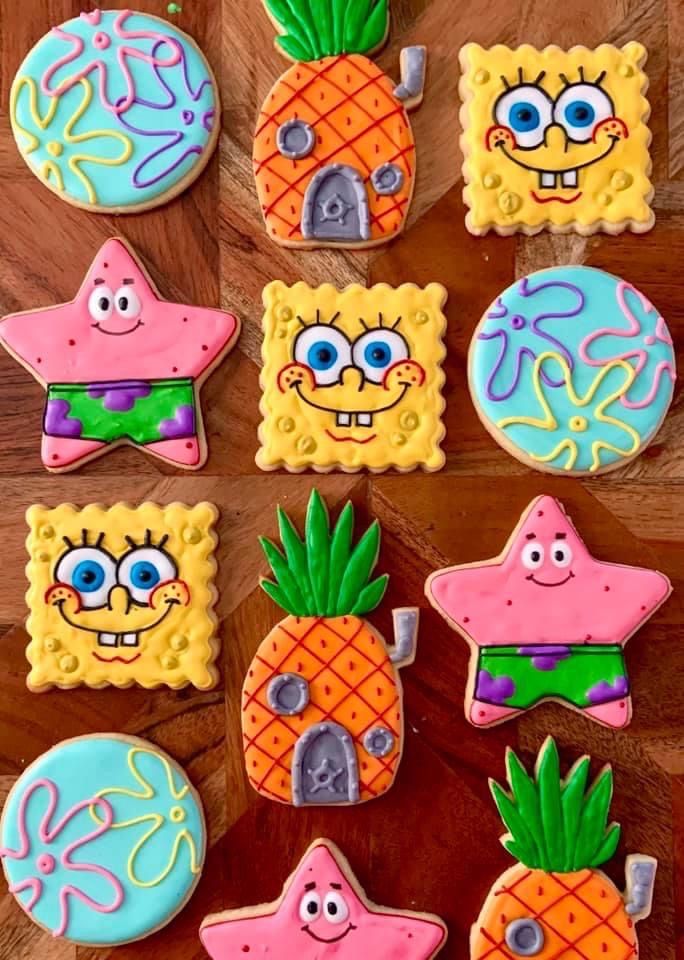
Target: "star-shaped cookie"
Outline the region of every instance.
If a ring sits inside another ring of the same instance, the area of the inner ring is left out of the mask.
[[[206,460],[207,452],[199,400],[200,385],[236,342],[241,324],[233,314],[214,309],[163,301],[137,257],[124,241],[114,237],[103,245],[87,273],[76,298],[71,302],[9,315],[0,321],[0,343],[45,387],[47,395],[43,424],[42,460],[48,471],[68,471],[122,443],[131,443],[176,466],[198,470]]]
[[[201,925],[200,937],[212,960],[227,960],[248,955],[276,957],[280,960],[320,960],[329,957],[341,960],[368,958],[375,960],[431,960],[446,940],[446,927],[438,917],[428,914],[399,911],[374,905],[366,898],[343,855],[329,840],[317,840],[308,850],[294,873],[288,880],[278,901],[260,906],[238,909],[207,917]]]
[[[549,496],[541,496],[528,506],[502,553],[495,558],[436,571],[428,578],[425,590],[430,602],[471,645],[471,660],[465,713],[476,726],[489,726],[501,722],[545,700],[557,700],[610,727],[624,727],[631,718],[631,696],[624,658],[624,646],[633,633],[646,622],[672,591],[669,578],[653,570],[597,560],[589,552],[559,502]]]

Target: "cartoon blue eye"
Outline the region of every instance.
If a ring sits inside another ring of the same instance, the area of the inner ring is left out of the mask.
[[[590,104],[580,99],[569,104],[564,111],[564,116],[568,124],[572,126],[581,127],[588,126],[594,122],[595,112]]]
[[[390,329],[378,328],[362,334],[354,343],[352,353],[354,364],[362,370],[367,380],[376,383],[381,383],[387,370],[396,363],[409,357],[409,348],[403,336],[396,331]]]
[[[497,123],[513,131],[518,146],[527,149],[538,146],[543,142],[545,130],[552,121],[553,102],[546,92],[539,86],[532,84],[520,84],[501,95],[495,104],[494,117]]]
[[[160,573],[154,565],[146,561],[138,561],[132,565],[130,573],[131,584],[136,587],[142,589],[149,589],[157,585],[160,581]]]
[[[116,583],[116,565],[111,555],[101,548],[83,546],[68,550],[59,560],[55,570],[55,580],[70,585],[79,593],[83,607],[96,608],[106,604],[109,592]]]
[[[117,574],[118,582],[127,588],[134,601],[144,605],[149,603],[150,594],[160,583],[175,579],[178,573],[176,565],[168,553],[158,547],[135,547],[121,558],[118,565]]]
[[[594,83],[580,82],[566,87],[557,98],[554,107],[554,120],[564,128],[570,140],[577,142],[588,142],[592,137],[596,124],[614,116],[614,107],[611,99],[601,87]]]
[[[316,323],[304,329],[298,334],[294,344],[294,360],[309,367],[313,374],[316,384],[326,386],[337,382],[342,369],[351,364],[351,344],[345,335],[330,324]]]

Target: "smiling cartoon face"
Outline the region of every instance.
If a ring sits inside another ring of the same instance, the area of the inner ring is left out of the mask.
[[[32,666],[28,685],[35,690],[53,684],[72,686],[83,682],[94,687],[108,683],[121,686],[134,682],[149,687],[165,683],[175,688],[189,682],[204,688],[213,685],[213,565],[215,507],[205,503],[189,509],[176,504],[164,508],[148,503],[136,509],[120,504],[107,510],[93,504],[79,511],[67,504],[56,508],[32,507],[27,515],[31,530],[27,543],[31,559],[28,569],[30,579],[28,628],[32,638],[27,653]]]
[[[567,53],[554,46],[540,51],[526,45],[515,51],[499,46],[486,50],[472,43],[462,50],[464,112],[465,198],[470,208],[467,227],[477,234],[492,226],[504,233],[523,227],[535,229],[548,225],[590,227],[602,220],[614,225],[629,223],[631,229],[646,230],[652,225],[653,216],[648,204],[652,190],[648,177],[650,166],[648,147],[650,137],[646,124],[648,105],[642,94],[647,82],[641,68],[646,54],[641,44],[631,43],[620,49],[605,45],[593,51],[577,47]]]
[[[436,470],[444,463],[439,444],[443,434],[441,421],[443,376],[440,365],[444,352],[442,341],[445,321],[442,311],[446,291],[436,283],[423,290],[409,283],[396,289],[381,284],[369,290],[356,284],[341,292],[328,284],[314,290],[301,282],[290,288],[276,280],[265,289],[263,394],[262,409],[265,418],[260,431],[262,446],[256,461],[264,470],[284,466],[296,470],[311,466],[326,468],[338,465],[346,469],[424,466]]]

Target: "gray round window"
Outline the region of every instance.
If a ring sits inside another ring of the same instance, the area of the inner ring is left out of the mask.
[[[374,727],[365,734],[363,742],[366,750],[371,756],[379,758],[383,757],[390,753],[394,746],[395,740],[394,736],[391,731],[383,727]]]
[[[373,187],[377,194],[384,195],[391,195],[395,194],[402,188],[404,181],[404,174],[401,168],[393,163],[385,163],[374,169],[371,174],[371,182]]]
[[[534,956],[540,953],[544,946],[544,932],[539,922],[531,918],[522,918],[513,921],[507,925],[505,932],[505,941],[510,950],[517,955],[525,957]]]
[[[300,159],[309,155],[314,148],[316,140],[313,128],[303,120],[293,119],[279,125],[276,136],[276,144],[280,153],[288,159]]]
[[[274,712],[280,715],[294,715],[303,711],[309,703],[309,689],[307,681],[302,677],[296,674],[286,673],[273,678],[270,682],[267,689],[267,698],[269,705]]]

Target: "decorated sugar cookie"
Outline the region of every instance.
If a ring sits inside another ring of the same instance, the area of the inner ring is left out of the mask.
[[[564,780],[561,776],[558,752],[554,740],[549,736],[540,751],[532,777],[510,747],[506,756],[509,792],[493,780],[489,783],[499,813],[508,832],[501,839],[504,847],[518,862],[494,882],[476,923],[471,927],[470,960],[515,960],[519,957],[536,957],[540,960],[573,960],[580,958],[638,958],[636,923],[650,916],[657,863],[653,857],[639,854],[626,857],[626,890],[623,895],[600,867],[614,855],[620,838],[620,824],[607,822],[613,789],[613,773],[607,764],[588,788],[590,758],[586,755],[575,763]]]
[[[262,580],[262,589],[288,613],[260,644],[244,682],[242,698],[242,727],[247,775],[252,786],[265,797],[297,806],[354,804],[376,798],[392,787],[403,750],[403,704],[399,669],[414,662],[418,629],[417,608],[394,609],[395,646],[388,648],[379,633],[363,618],[381,602],[388,582],[387,574],[371,579],[378,555],[381,531],[376,520],[354,546],[353,541],[354,507],[348,502],[331,531],[327,508],[315,489],[309,502],[303,541],[283,510],[277,510],[283,551],[265,538],[260,539],[275,580]]]
[[[426,582],[426,596],[453,628],[463,635],[472,649],[465,714],[477,727],[498,724],[550,698],[572,708],[610,727],[621,728],[631,720],[632,702],[623,646],[669,596],[672,587],[667,577],[653,570],[597,560],[589,552],[559,502],[547,495],[531,501],[500,556],[435,571]]]
[[[55,686],[67,688],[85,684],[91,687],[140,685],[147,688],[164,685],[177,689],[189,684],[204,690],[214,686],[219,676],[214,664],[219,649],[213,607],[217,596],[214,588],[217,509],[206,501],[190,508],[177,502],[164,507],[149,503],[134,507],[121,503],[109,508],[94,503],[79,509],[67,503],[53,509],[37,505],[28,509],[28,629],[31,639],[26,651],[31,667],[27,685],[35,692]]]
[[[69,471],[121,444],[131,444],[180,468],[199,469],[207,459],[207,448],[199,400],[200,386],[235,343],[241,326],[236,316],[216,309],[178,304],[163,300],[144,269],[124,240],[108,239],[96,256],[74,301],[9,315],[0,320],[0,342],[44,387],[47,394],[43,425],[41,456],[44,466],[51,471]]]
[[[264,471],[284,467],[294,473],[308,468],[324,472],[332,469],[381,471],[393,467],[403,472],[419,466],[428,471],[441,469],[445,460],[440,445],[445,433],[442,421],[444,376],[443,372],[446,289],[434,282],[423,289],[411,283],[394,288],[382,283],[369,288],[354,284],[340,291],[328,283],[314,289],[301,281],[290,287],[278,280],[264,288],[263,353],[260,447],[255,461]]]
[[[525,232],[530,235],[546,228],[554,232],[573,230],[586,235],[600,230],[615,234],[628,229],[639,233],[653,227],[650,145],[651,136],[647,125],[650,109],[645,95],[649,83],[643,70],[647,50],[639,43],[631,42],[620,48],[605,43],[593,50],[578,45],[567,51],[551,45],[539,51],[527,43],[513,50],[501,44],[488,49],[471,42],[461,49],[462,134],[464,199],[469,209],[465,223],[473,234]]]
[[[286,882],[280,898],[274,903],[231,910],[207,917],[202,923],[200,937],[212,960],[228,960],[248,953],[256,956],[273,955],[285,960],[321,960],[325,957],[348,960],[359,957],[371,957],[375,960],[432,960],[446,940],[447,932],[444,922],[434,915],[377,906],[368,899],[340,850],[330,840],[318,839],[308,849],[296,870]]]
[[[165,753],[144,740],[119,734],[95,734],[64,741],[41,756],[24,771],[8,795],[0,825],[0,857],[10,891],[33,921],[55,937],[81,945],[109,947],[141,939],[165,926],[187,903],[199,880],[205,858],[206,834],[201,800],[182,769]]]
[[[278,32],[275,46],[295,63],[278,80],[262,105],[254,140],[253,163],[259,201],[269,236],[279,244],[294,247],[367,247],[386,242],[400,233],[406,221],[414,187],[416,168],[415,143],[407,113],[422,103],[427,52],[423,46],[406,47],[401,54],[401,81],[398,86],[368,58],[385,44],[389,28],[389,0],[339,0],[318,10],[306,0],[263,0]]]
[[[615,469],[637,456],[655,437],[671,403],[677,373],[672,338],[663,317],[647,298],[628,282],[597,269],[583,266],[564,266],[539,271],[515,282],[487,309],[471,341],[469,357],[469,386],[479,417],[490,434],[512,455],[534,469],[565,475],[593,475]]]
[[[219,96],[212,70],[194,41],[173,25],[152,15],[124,10],[87,11],[48,32],[27,55],[16,76],[10,93],[10,118],[17,145],[28,166],[45,185],[69,203],[97,212],[118,213],[139,211],[163,204],[189,186],[202,172],[217,143],[220,124]]]

